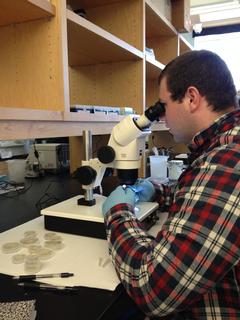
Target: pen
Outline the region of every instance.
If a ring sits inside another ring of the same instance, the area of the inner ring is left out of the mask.
[[[57,286],[45,284],[32,282],[20,282],[22,283],[18,283],[18,286],[28,289],[35,289],[48,291],[59,291],[57,290],[64,291],[75,291],[79,290],[79,287],[75,286],[72,287],[68,286]]]
[[[65,278],[70,277],[74,275],[73,273],[63,272],[65,273],[60,273],[46,274],[30,275],[26,275],[14,276],[13,279],[16,280],[22,281],[23,280],[32,280],[44,278],[57,278],[55,277]]]

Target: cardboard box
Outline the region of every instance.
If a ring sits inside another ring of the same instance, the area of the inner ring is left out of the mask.
[[[190,0],[173,0],[171,1],[172,5],[172,25],[176,28],[178,32],[191,32],[192,30],[191,20],[190,15]]]

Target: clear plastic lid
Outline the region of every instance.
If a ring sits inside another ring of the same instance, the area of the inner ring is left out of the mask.
[[[12,262],[15,264],[20,264],[24,263],[26,255],[24,254],[15,254],[17,255],[13,255],[12,258]]]
[[[59,250],[63,248],[64,246],[64,245],[61,240],[49,240],[44,242],[44,246],[50,249],[55,250]]]
[[[16,242],[8,242],[10,243],[6,243],[2,245],[2,252],[8,254],[18,252],[21,248],[21,247],[20,243]]]

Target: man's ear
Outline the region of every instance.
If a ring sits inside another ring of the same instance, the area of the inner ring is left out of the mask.
[[[201,97],[201,96],[197,88],[193,86],[191,86],[187,89],[185,97],[189,100],[187,102],[189,105],[189,110],[191,113],[195,112],[198,108],[200,103]]]

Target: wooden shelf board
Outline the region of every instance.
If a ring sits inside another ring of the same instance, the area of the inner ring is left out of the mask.
[[[189,43],[188,42],[181,34],[179,34],[180,48],[180,54],[185,52],[194,50],[193,46]]]
[[[15,120],[0,120],[0,136],[1,140],[27,139],[44,138],[56,137],[75,136],[82,136],[84,130],[88,130],[90,128],[93,135],[99,135],[110,134],[113,128],[116,124],[116,121],[57,121],[51,120],[47,121],[37,120],[21,120],[23,121]],[[151,130],[154,131],[164,131],[168,130],[163,122],[161,122],[156,124],[152,125]]]
[[[102,6],[118,2],[121,0],[67,0],[68,4],[72,6],[73,9],[80,8],[85,8],[83,9],[97,7],[99,6]]]
[[[146,78],[147,80],[152,79],[157,79],[162,70],[164,69],[165,65],[154,59],[153,58],[146,55]]]
[[[54,111],[35,109],[18,108],[6,107],[0,107],[0,121],[11,120],[47,120],[62,121],[63,119],[63,112],[61,111]]]
[[[96,113],[78,112],[66,112],[64,115],[64,120],[68,121],[72,121],[91,122],[114,122],[116,123],[122,120],[125,116],[114,114],[109,114],[107,115],[99,113],[100,114]]]
[[[46,17],[50,17],[55,15],[56,7],[47,0],[0,0],[0,26],[34,20]]]
[[[68,121],[91,122],[118,122],[122,120],[125,116],[116,114],[108,114],[108,115],[100,113],[93,113],[95,114],[84,112],[73,112],[65,111],[67,112],[58,111],[38,110],[34,109],[16,108],[8,108],[0,107],[0,121],[11,120],[22,121],[20,120],[34,121],[38,120],[43,121]]]
[[[68,30],[68,41],[69,61],[69,65],[74,66],[79,66],[103,63],[143,59],[143,52],[139,51],[139,50],[92,23],[69,10],[67,10],[67,16],[68,22],[67,26]]]
[[[116,122],[93,122],[65,121],[33,121],[31,120],[27,121],[5,120],[0,120],[0,136],[1,140],[26,139],[44,138],[53,137],[80,136],[82,135],[83,130],[87,130],[91,129],[92,135],[97,135],[110,134]]]
[[[148,38],[152,38],[162,36],[168,37],[171,36],[177,36],[177,32],[175,29],[167,19],[157,11],[154,5],[149,0],[145,0],[146,6],[146,37]]]
[[[125,117],[113,114],[109,115],[97,114],[85,114],[73,112],[48,111],[42,110],[28,110],[21,108],[0,108],[0,140],[24,139],[69,136],[77,136],[82,135],[82,131],[91,128],[92,134],[110,134],[113,127],[115,125]]]

